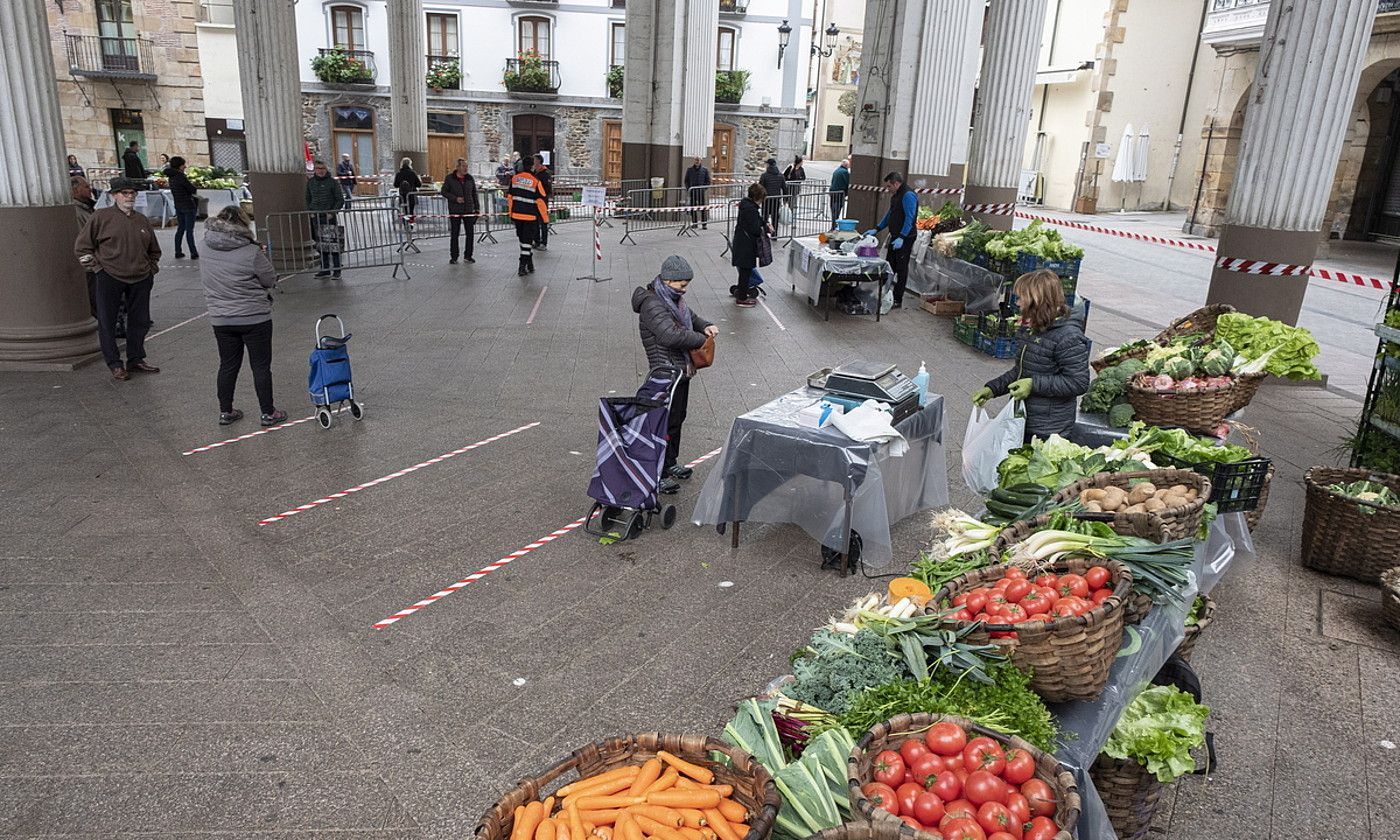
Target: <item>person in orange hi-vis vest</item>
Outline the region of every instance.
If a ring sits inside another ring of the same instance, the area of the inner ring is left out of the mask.
[[[520,249],[518,275],[523,276],[534,272],[532,244],[539,239],[539,226],[548,223],[549,217],[544,188],[537,176],[529,171],[528,164],[523,159],[517,163],[517,172],[512,177],[509,190],[510,202],[510,216],[514,222]]]

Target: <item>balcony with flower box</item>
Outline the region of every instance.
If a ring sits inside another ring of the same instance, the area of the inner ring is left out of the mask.
[[[340,85],[353,86],[375,84],[377,72],[373,51],[334,47],[318,49],[318,54],[311,62],[313,72],[321,82],[334,86]]]
[[[460,89],[462,77],[460,58],[455,55],[441,55],[427,54],[427,72],[425,78],[426,85],[436,92]]]
[[[527,50],[514,59],[507,59],[506,65],[501,82],[507,91],[528,98],[553,98],[557,96],[560,86],[559,62],[542,58],[532,50]]]

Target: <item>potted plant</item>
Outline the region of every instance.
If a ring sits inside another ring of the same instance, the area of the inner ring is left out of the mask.
[[[373,82],[373,74],[366,62],[352,56],[344,50],[332,49],[320,53],[311,60],[312,70],[322,82],[334,84],[361,84]]]
[[[552,82],[550,70],[536,50],[528,49],[521,52],[513,66],[509,64],[503,75],[503,85],[508,91],[521,92],[552,93],[556,89]]]
[[[738,104],[749,87],[750,72],[746,70],[716,70],[715,97],[716,102],[728,104]]]
[[[621,98],[623,93],[624,77],[624,67],[621,65],[611,65],[607,72],[606,79],[608,95],[612,98]]]
[[[439,94],[445,89],[455,89],[459,86],[461,79],[461,69],[459,59],[452,58],[434,61],[431,65],[426,75],[426,84]]]

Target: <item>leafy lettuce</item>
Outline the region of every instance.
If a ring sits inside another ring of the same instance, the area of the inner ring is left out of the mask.
[[[1080,479],[1100,473],[1153,468],[1147,456],[1139,454],[1125,454],[1107,447],[1093,449],[1071,442],[1057,435],[1052,435],[1047,439],[1034,438],[1030,444],[1012,450],[998,466],[999,486],[1006,488],[1025,483],[1036,483],[1052,489],[1058,489]]]
[[[1289,325],[1263,317],[1256,318],[1242,313],[1226,313],[1219,317],[1216,327],[1216,336],[1229,342],[1241,357],[1249,360],[1258,359],[1271,350],[1275,350],[1263,369],[1268,373],[1294,380],[1318,380],[1322,376],[1312,361],[1320,351],[1319,345],[1307,329]]]
[[[1191,695],[1173,686],[1152,686],[1142,692],[1127,706],[1102,751],[1113,758],[1136,760],[1165,784],[1195,770],[1195,760],[1189,752],[1205,742],[1205,724],[1210,708],[1196,703]]]

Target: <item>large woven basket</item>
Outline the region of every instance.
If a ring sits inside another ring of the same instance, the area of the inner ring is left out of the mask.
[[[1251,533],[1255,531],[1264,514],[1269,495],[1270,485],[1275,472],[1275,467],[1271,463],[1259,493],[1256,508],[1245,513],[1245,517],[1248,528]]]
[[[1202,388],[1186,392],[1160,392],[1131,380],[1126,385],[1127,400],[1133,406],[1136,418],[1150,426],[1177,427],[1204,434],[1211,434],[1232,413],[1239,396],[1236,392],[1238,381],[1219,386]]]
[[[1400,567],[1394,567],[1382,573],[1380,579],[1382,602],[1382,614],[1384,618],[1393,628],[1400,630]]]
[[[1182,485],[1197,491],[1196,500],[1184,506],[1151,512],[1163,522],[1164,535],[1167,540],[1182,539],[1195,536],[1201,524],[1203,509],[1211,492],[1211,484],[1208,478],[1192,470],[1175,469],[1113,473],[1100,473],[1069,485],[1059,491],[1054,498],[1054,505],[1077,501],[1082,492],[1089,489],[1115,487],[1125,490],[1146,480],[1159,488]],[[1078,515],[1091,519],[1107,521],[1112,519],[1112,514],[1087,512]]]
[[[933,724],[943,721],[955,723],[974,736],[984,736],[1012,748],[1025,751],[1035,759],[1036,768],[1035,775],[1049,785],[1055,796],[1056,806],[1055,822],[1061,829],[1053,840],[1069,840],[1080,814],[1080,797],[1071,773],[1055,759],[1020,738],[984,728],[964,719],[952,716],[922,713],[900,714],[876,725],[860,740],[848,759],[848,785],[853,814],[873,823],[898,826],[905,825],[896,817],[876,806],[862,793],[861,787],[873,779],[872,765],[877,755],[884,750],[898,750],[900,744],[912,737],[921,737]],[[930,840],[932,835],[911,829],[903,836],[924,840]]]
[[[1186,624],[1184,640],[1178,645],[1175,654],[1183,659],[1189,661],[1202,631],[1213,621],[1213,617],[1216,607],[1216,602],[1207,595],[1199,595],[1203,602],[1203,610],[1196,624]]]
[[[1267,373],[1238,374],[1232,394],[1231,414],[1244,408],[1252,401],[1260,386],[1267,377]]]
[[[1153,348],[1152,344],[1117,353],[1110,352],[1103,357],[1092,360],[1090,364],[1096,374],[1109,367],[1115,366],[1129,359],[1143,360]]]
[[[1125,565],[1115,560],[1096,561],[1074,558],[1049,565],[1057,574],[1071,572],[1081,574],[1093,565],[1102,565],[1108,569],[1115,594],[1081,616],[1065,616],[1046,621],[1031,621],[1015,624],[985,624],[966,638],[971,644],[996,644],[1016,667],[1032,674],[1030,688],[1048,702],[1095,699],[1106,685],[1112,663],[1122,643],[1124,620],[1123,597],[1132,591],[1132,573]],[[970,572],[945,584],[930,602],[930,609],[942,609],[956,595],[983,586],[990,587],[1003,576],[1007,565],[994,565]]]
[[[1392,507],[1351,499],[1328,489],[1331,484],[1368,480],[1382,484],[1400,493],[1400,476],[1355,469],[1314,467],[1306,474],[1306,502],[1302,532],[1302,561],[1305,566],[1325,573],[1349,577],[1375,584],[1383,572],[1400,564],[1400,507]]]
[[[1164,344],[1175,338],[1186,335],[1200,335],[1213,337],[1218,319],[1220,315],[1237,311],[1234,307],[1227,304],[1214,304],[1203,307],[1177,319],[1155,337],[1156,342]]]
[[[609,738],[586,745],[537,775],[523,779],[482,816],[475,831],[478,840],[508,840],[514,823],[515,808],[543,798],[562,785],[624,766],[643,763],[663,750],[714,771],[716,784],[727,784],[733,787],[732,799],[749,811],[750,829],[743,840],[766,840],[770,835],[782,801],[769,772],[746,752],[713,737],[649,732]],[[732,764],[727,766],[713,759],[711,752],[723,753]]]
[[[1090,770],[1090,776],[1101,798],[1110,821],[1119,840],[1139,840],[1147,834],[1159,805],[1164,785],[1139,762],[1129,759],[1117,759],[1100,753]]]
[[[901,821],[880,819],[872,822],[855,821],[844,823],[810,836],[807,840],[920,840],[928,840],[930,835],[917,831]]]
[[[1154,514],[1116,513],[1109,524],[1116,533],[1126,536],[1136,536],[1159,544],[1168,540],[1164,523]],[[1049,516],[1045,515],[1033,519],[1024,520],[1004,529],[998,537],[992,549],[994,556],[999,556],[1010,548],[1046,526]],[[1144,592],[1133,591],[1123,600],[1124,610],[1123,619],[1125,624],[1132,625],[1139,624],[1154,605],[1151,596]]]

